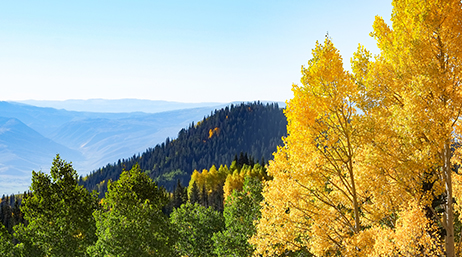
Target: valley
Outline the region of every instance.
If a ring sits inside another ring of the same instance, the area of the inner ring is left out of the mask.
[[[81,112],[47,107],[40,107],[13,102],[0,102],[0,187],[3,194],[8,194],[22,192],[28,189],[32,170],[48,172],[53,159],[58,152],[64,160],[72,161],[79,175],[85,175],[98,168],[116,161],[121,158],[126,158],[144,151],[163,141],[168,137],[172,138],[176,137],[180,129],[187,127],[190,123],[201,119],[216,109],[224,106],[224,104],[218,105],[175,110],[153,113],[136,112],[114,113]]]

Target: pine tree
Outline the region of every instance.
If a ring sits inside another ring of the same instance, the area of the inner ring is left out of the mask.
[[[191,194],[189,196],[189,201],[191,204],[200,203],[200,195],[199,190],[196,183],[194,182],[192,185]]]

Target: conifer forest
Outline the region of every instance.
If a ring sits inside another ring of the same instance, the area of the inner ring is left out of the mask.
[[[302,67],[300,84],[292,84],[293,96],[282,109],[277,104],[261,102],[234,104],[219,110],[179,131],[177,138],[170,138],[144,152],[97,169],[85,176],[79,176],[71,162],[56,155],[49,172],[33,171],[30,190],[21,194],[3,195],[0,205],[0,252],[2,256],[246,256],[335,256],[358,257],[387,256],[462,256],[462,175],[459,169],[462,161],[462,2],[458,0],[394,0],[390,25],[377,15],[370,36],[377,42],[379,54],[374,55],[360,43],[348,66],[335,45],[335,34],[313,44],[307,64]]]

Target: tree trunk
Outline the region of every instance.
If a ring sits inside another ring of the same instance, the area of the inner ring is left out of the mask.
[[[454,226],[453,207],[452,184],[452,172],[450,160],[451,156],[450,142],[451,141],[447,140],[444,145],[443,160],[444,161],[443,168],[443,176],[447,200],[444,207],[445,210],[443,220],[445,226],[446,232],[445,240],[446,250],[446,257],[455,257],[454,238]]]
[[[354,175],[352,170],[350,170],[350,176],[352,185],[353,197],[352,195],[353,201],[355,224],[355,233],[359,233],[360,229],[359,210],[359,208],[357,198],[356,190],[355,186]]]
[[[353,167],[353,151],[352,146],[350,141],[350,137],[348,134],[347,137],[348,155],[349,161],[348,159],[349,172],[352,190],[352,195],[354,212],[355,224],[354,232],[359,234],[360,229],[359,208],[358,204],[357,197]]]

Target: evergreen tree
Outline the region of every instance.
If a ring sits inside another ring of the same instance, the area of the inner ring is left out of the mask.
[[[182,204],[186,203],[188,199],[187,196],[187,188],[183,187],[181,184],[180,180],[177,181],[177,186],[173,194],[173,207],[176,208],[180,207]]]
[[[216,187],[217,189],[212,191],[210,195],[209,194],[209,198],[208,202],[211,207],[215,210],[220,212],[221,213],[223,212],[224,208],[223,201],[224,203],[224,198],[223,183]]]
[[[192,186],[191,193],[189,196],[189,201],[191,204],[200,203],[200,195],[199,190],[196,183],[194,182]]]
[[[208,200],[208,196],[207,191],[205,187],[205,185],[203,185],[202,190],[200,194],[200,204],[205,207],[208,207],[209,205]]]

